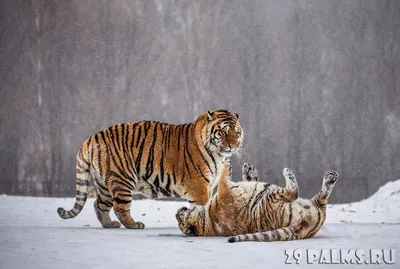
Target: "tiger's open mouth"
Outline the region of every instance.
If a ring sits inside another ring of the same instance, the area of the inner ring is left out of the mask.
[[[197,236],[197,230],[195,226],[194,226],[191,225],[187,227],[183,233],[188,236]]]
[[[188,210],[187,207],[181,207],[177,212],[175,216],[178,222],[179,226],[181,229],[182,231],[182,227],[181,227],[183,224],[184,219],[184,215],[182,214]]]

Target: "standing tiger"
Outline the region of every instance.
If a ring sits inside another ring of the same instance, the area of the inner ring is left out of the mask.
[[[310,238],[316,234],[324,223],[326,216],[326,204],[333,188],[338,178],[338,173],[334,171],[327,171],[324,176],[322,187],[319,193],[310,200],[298,198],[299,189],[294,173],[286,168],[282,171],[287,185],[283,188],[266,183],[257,182],[258,174],[254,166],[246,164],[242,167],[243,181],[237,183],[231,182],[231,163],[227,159],[221,172],[217,193],[206,206],[196,206],[189,209],[183,207],[177,211],[176,217],[180,228],[186,235],[203,236],[231,236],[227,242],[258,241],[280,241]]]
[[[76,200],[73,209],[69,211],[59,207],[57,211],[62,219],[73,218],[78,215],[86,202],[90,175],[94,177],[97,190],[97,198],[94,203],[94,208],[98,219],[104,228],[119,228],[121,223],[128,229],[144,229],[144,224],[133,220],[130,213],[130,209],[133,193],[141,193],[150,198],[179,197],[188,199],[191,204],[205,205],[211,197],[225,160],[240,149],[243,142],[243,131],[238,120],[238,114],[229,112],[225,110],[215,110],[206,112],[191,123],[180,125],[173,125],[152,121],[146,121],[118,124],[101,131],[87,139],[81,147],[77,155],[76,168]],[[112,207],[119,221],[111,220],[109,213]]]

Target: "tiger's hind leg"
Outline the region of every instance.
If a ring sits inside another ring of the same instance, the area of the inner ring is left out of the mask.
[[[323,183],[321,189],[317,195],[313,198],[311,199],[320,207],[325,207],[327,203],[331,193],[339,177],[339,176],[338,172],[330,170],[329,170],[324,174]]]
[[[102,184],[99,182],[101,181],[96,178],[95,179],[95,184],[97,188],[97,198],[94,203],[94,209],[97,217],[101,224],[102,224],[103,228],[120,228],[121,224],[117,221],[111,220],[110,215],[110,211],[113,206],[113,200],[111,195],[108,189]]]
[[[113,204],[114,211],[118,219],[126,228],[131,229],[142,229],[146,226],[141,222],[135,222],[132,218],[130,211],[131,204],[133,196],[133,192],[134,186],[126,187],[128,183],[120,184],[115,177],[111,176],[108,182],[109,187],[114,201]]]
[[[272,197],[276,200],[283,200],[289,202],[291,202],[297,199],[299,194],[299,189],[297,181],[295,176],[293,172],[287,168],[284,168],[283,173],[283,175],[285,179],[286,184],[285,188],[279,188],[272,193]]]
[[[101,198],[101,194],[100,193],[94,203],[94,208],[98,219],[104,228],[120,228],[121,224],[117,221],[115,221],[111,220],[110,215],[110,211],[113,205],[113,201],[111,197],[104,199]]]
[[[242,180],[245,181],[258,181],[259,175],[258,177],[258,172],[255,166],[251,164],[247,163],[244,163],[242,167]]]

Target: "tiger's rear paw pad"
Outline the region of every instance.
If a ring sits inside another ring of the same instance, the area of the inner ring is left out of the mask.
[[[284,177],[287,177],[292,180],[296,177],[295,176],[293,172],[294,171],[292,171],[289,169],[287,168],[285,168],[284,167],[283,172]]]
[[[257,180],[258,178],[258,172],[255,166],[251,164],[245,162],[242,168],[242,172],[246,180],[249,181]]]
[[[326,172],[324,176],[324,181],[329,185],[331,185],[335,183],[338,179],[339,175],[337,171],[330,170],[326,171]]]

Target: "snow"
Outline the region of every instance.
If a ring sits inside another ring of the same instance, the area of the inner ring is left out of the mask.
[[[186,237],[181,234],[175,219],[176,210],[182,206],[188,206],[187,202],[180,202],[145,200],[135,200],[132,205],[132,213],[135,220],[144,222],[146,226],[145,230],[111,229],[103,229],[97,220],[92,205],[94,199],[89,199],[81,213],[75,219],[63,220],[56,213],[57,208],[61,206],[67,209],[73,208],[74,198],[37,198],[0,195],[0,269],[26,268],[104,268],[230,268],[280,268],[285,265],[285,249],[323,249],[358,248],[367,249],[400,248],[400,179],[386,184],[369,198],[356,203],[328,205],[326,225],[313,239],[284,242],[259,243],[251,242],[230,244],[223,237]],[[323,265],[309,265],[304,261],[299,265],[287,265],[297,268],[319,268]],[[380,264],[379,268],[399,268],[400,261],[393,265]],[[329,265],[330,268],[352,268],[352,265]],[[357,268],[376,268],[375,265],[356,265]]]

